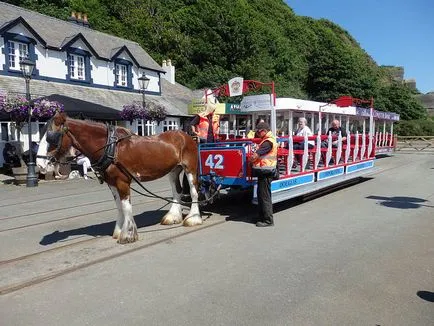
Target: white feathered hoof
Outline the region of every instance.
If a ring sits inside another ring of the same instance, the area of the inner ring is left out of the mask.
[[[162,219],[160,223],[163,225],[167,225],[178,224],[182,222],[182,214],[181,216],[177,216],[169,212],[162,218]]]
[[[118,239],[120,237],[121,231],[120,229],[115,229],[112,236],[113,239]]]
[[[188,216],[184,219],[183,224],[183,226],[193,226],[200,225],[204,222],[199,214],[193,214],[195,215]]]
[[[137,227],[135,225],[131,227],[126,231],[122,231],[119,236],[117,242],[117,243],[122,244],[132,243],[137,241],[138,239]]]

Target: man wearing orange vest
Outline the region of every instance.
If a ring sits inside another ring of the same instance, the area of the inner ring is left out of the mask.
[[[258,227],[274,226],[273,215],[273,209],[271,197],[271,183],[275,175],[277,167],[277,151],[278,147],[277,142],[270,129],[268,123],[264,122],[260,122],[257,126],[257,136],[261,138],[262,140],[256,152],[252,154],[251,160],[252,164],[252,174],[258,178],[257,194],[258,202],[259,216],[256,225]]]
[[[219,127],[219,121],[218,116],[214,114],[216,107],[214,104],[208,103],[204,111],[196,115],[191,122],[191,126],[193,133],[197,135],[201,143],[205,143],[214,142],[218,139]]]

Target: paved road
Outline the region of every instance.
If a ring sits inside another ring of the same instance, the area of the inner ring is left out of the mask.
[[[399,155],[377,161],[380,170],[364,182],[307,201],[295,200],[275,206],[276,227],[259,229],[248,223],[255,209],[238,197],[222,203],[201,228],[165,228],[156,224],[166,208],[158,201],[136,198],[141,204],[134,206],[140,226],[140,241],[130,246],[116,246],[109,236],[113,226],[114,207],[108,189],[95,183],[67,182],[61,186],[41,185],[36,193],[24,188],[0,187],[0,229],[1,237],[0,256],[1,288],[28,279],[46,276],[48,280],[0,295],[1,325],[326,325],[431,325],[434,318],[434,222],[434,155]],[[164,195],[168,190],[165,182],[155,182],[151,187]],[[18,259],[24,255],[32,255],[23,260]],[[50,279],[50,268],[56,277]],[[56,193],[47,195],[55,186]]]

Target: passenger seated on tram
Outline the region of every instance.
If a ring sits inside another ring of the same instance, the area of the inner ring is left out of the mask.
[[[307,125],[307,120],[303,117],[302,117],[298,119],[298,127],[296,131],[294,136],[300,136],[304,137],[305,136],[310,137],[308,136],[313,136],[313,134],[311,130]],[[300,142],[294,142],[293,147],[294,150],[304,150],[305,146],[304,140]],[[308,149],[310,149],[314,148],[314,141],[309,139],[308,144]]]
[[[333,138],[334,137],[338,137],[340,131],[342,138],[342,142],[346,141],[347,136],[346,132],[340,125],[340,121],[338,120],[333,120],[331,124],[331,126],[328,130],[326,134],[328,136],[330,132]],[[325,140],[321,142],[321,147],[324,148],[328,147],[328,140]],[[336,148],[338,144],[338,143],[337,139],[332,141],[332,147]]]
[[[220,127],[219,124],[219,119],[218,115],[214,114],[216,108],[215,104],[208,103],[205,107],[205,110],[197,114],[192,120],[190,124],[193,134],[197,135],[199,139],[200,143],[206,143],[213,142],[217,141]]]

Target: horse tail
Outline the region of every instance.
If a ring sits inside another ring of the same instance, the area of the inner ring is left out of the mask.
[[[184,145],[182,148],[181,157],[181,163],[186,173],[191,173],[193,177],[193,184],[198,188],[198,148],[197,144],[193,139],[193,138],[184,132],[179,132],[183,139]]]

